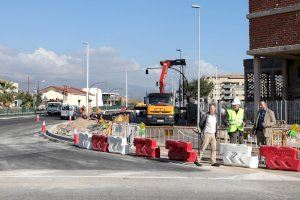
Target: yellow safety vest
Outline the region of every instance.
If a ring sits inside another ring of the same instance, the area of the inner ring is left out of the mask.
[[[240,131],[244,131],[243,119],[244,117],[244,109],[240,108],[237,113],[234,109],[231,109],[231,108],[227,110],[228,116],[228,121],[230,125],[227,132],[232,133],[238,130]]]

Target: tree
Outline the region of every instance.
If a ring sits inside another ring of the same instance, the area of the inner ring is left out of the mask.
[[[203,77],[201,77],[200,80],[200,96],[201,98],[206,97],[213,91],[214,87],[214,83],[212,82],[211,82]],[[197,98],[198,90],[198,83],[197,79],[193,79],[190,83],[189,81],[188,87],[186,83],[185,85],[187,97],[192,97]]]
[[[16,98],[16,99],[20,99],[22,102],[22,106],[25,107],[29,108],[30,107],[33,105],[33,99],[32,95],[27,92],[27,93],[22,92],[18,94]]]
[[[41,105],[42,103],[43,102],[41,93],[38,93],[33,96],[33,97],[35,100],[35,106],[37,107]]]
[[[0,84],[0,103],[1,101],[4,107],[9,107],[10,105],[14,100],[17,93],[14,91],[18,88],[13,83],[9,81],[5,81],[4,83]]]

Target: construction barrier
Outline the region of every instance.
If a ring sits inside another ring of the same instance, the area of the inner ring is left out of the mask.
[[[244,167],[253,168],[258,168],[258,157],[256,156],[251,156],[252,151],[252,147],[244,145],[245,144],[239,145],[240,144],[235,144],[221,143],[220,146],[220,155],[222,155],[223,162],[225,165],[234,166]]]
[[[88,149],[92,149],[92,134],[90,134],[87,132],[79,132],[79,147],[82,148]]]
[[[289,147],[269,146],[261,146],[260,149],[260,165],[261,167],[265,167],[269,169],[280,170],[296,171],[300,171],[300,159],[298,159],[298,155],[299,151],[296,149]]]
[[[144,134],[139,137],[147,138],[151,138],[156,140],[159,147],[165,147],[167,139],[168,140],[184,141],[192,143],[193,149],[198,149],[199,151],[200,146],[199,135],[195,127],[172,126],[146,126]]]
[[[107,136],[103,135],[96,134],[92,136],[92,149],[97,151],[108,152],[108,145]]]
[[[156,140],[152,139],[144,138],[134,138],[134,145],[136,148],[136,155],[140,156],[156,158],[160,158],[160,148],[158,147],[157,146]]]
[[[195,151],[193,151],[193,144],[190,142],[181,141],[167,140],[166,143],[166,149],[169,149],[168,156],[170,160],[184,161],[189,162],[195,162],[197,159],[197,155]]]
[[[79,135],[76,129],[74,129],[73,140],[74,140],[74,144],[75,146],[79,146]]]
[[[123,155],[129,154],[129,146],[127,142],[127,138],[125,137],[112,136],[108,136],[108,148],[109,152],[124,154]]]

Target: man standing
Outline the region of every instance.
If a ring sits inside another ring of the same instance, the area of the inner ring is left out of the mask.
[[[262,101],[259,104],[259,109],[255,124],[253,128],[255,134],[257,138],[257,142],[259,146],[264,145],[268,145],[268,146],[272,145],[273,129],[273,128],[276,124],[276,120],[274,112],[272,110],[268,109],[266,102]]]
[[[201,165],[200,163],[204,152],[209,144],[210,144],[211,148],[211,165],[213,166],[217,166],[218,168],[219,164],[216,161],[216,143],[217,127],[216,107],[214,104],[210,104],[209,107],[209,111],[208,113],[204,113],[202,114],[200,119],[199,126],[201,130],[201,136],[203,136],[202,144],[201,146],[199,159],[194,163],[198,166],[202,166]]]
[[[227,110],[225,118],[225,125],[228,126],[228,134],[230,138],[230,143],[232,143],[236,144],[238,139],[239,144],[243,144],[244,127],[246,123],[246,118],[245,114],[244,109],[241,108],[241,103],[239,99],[235,98],[231,103],[232,107],[228,109]]]

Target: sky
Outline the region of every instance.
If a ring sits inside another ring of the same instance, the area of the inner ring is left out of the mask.
[[[86,70],[85,66],[86,58],[86,47],[83,42],[90,42],[90,85],[96,82],[107,82],[106,86],[101,84],[102,89],[107,91],[114,88],[124,88],[121,93],[125,91],[125,67],[128,71],[129,98],[141,98],[147,92],[159,91],[155,84],[159,77],[159,70],[151,71],[149,75],[145,74],[145,67],[158,67],[161,60],[180,58],[176,49],[182,49],[182,57],[187,60],[186,72],[189,79],[195,78],[197,73],[197,10],[190,8],[193,3],[201,4],[201,75],[207,75],[214,74],[217,66],[219,73],[243,73],[243,59],[248,58],[246,54],[249,44],[247,13],[248,13],[248,1],[244,0],[151,0],[29,0],[24,1],[14,0],[0,0],[0,79],[6,79],[19,82],[21,89],[25,89],[28,75],[30,77],[31,89],[36,88],[37,81],[46,80],[40,87],[45,87],[49,85],[67,85],[79,87],[85,87],[86,81]],[[167,82],[167,90],[171,90],[172,82],[174,87],[178,86],[178,73],[169,72]]]

